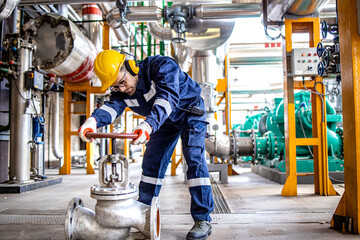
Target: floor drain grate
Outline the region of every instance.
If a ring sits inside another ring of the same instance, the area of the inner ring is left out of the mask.
[[[39,224],[44,225],[63,225],[65,222],[65,215],[22,215],[4,214],[0,214],[0,225],[17,224],[31,224],[35,225]]]
[[[226,214],[231,213],[231,211],[225,199],[220,190],[218,185],[214,180],[212,176],[210,176],[211,184],[212,191],[214,200],[214,208],[213,213],[216,214]]]

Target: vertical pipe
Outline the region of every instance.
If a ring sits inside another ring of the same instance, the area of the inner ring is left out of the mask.
[[[59,145],[59,117],[60,113],[59,108],[59,93],[57,90],[56,92],[52,92],[51,107],[52,112],[51,115],[51,121],[52,125],[51,132],[51,140],[52,152],[55,157],[59,159],[60,162],[63,157],[63,153],[61,153]]]
[[[154,49],[153,50],[155,56],[156,54],[156,47],[157,43],[156,45],[156,39],[154,37]]]
[[[164,41],[160,41],[160,55],[164,56],[165,55],[164,48],[165,50],[165,45]],[[163,0],[162,3],[162,9],[164,9],[165,5],[165,1]],[[165,21],[163,18],[162,21],[163,26]]]
[[[148,30],[147,33],[147,56],[152,56],[151,47],[151,36]]]
[[[11,88],[11,105],[10,112],[12,121],[10,123],[11,132],[10,139],[10,180],[22,183],[28,182],[30,179],[30,143],[32,139],[31,134],[31,115],[25,113],[26,109],[29,104],[29,99],[31,96],[31,92],[25,89],[25,79],[24,72],[29,70],[31,65],[32,53],[34,46],[27,43],[23,43],[20,49],[21,61],[19,77],[13,80]]]
[[[137,28],[135,24],[134,42],[134,51],[135,61],[137,58],[137,37],[136,39],[137,32]]]
[[[144,42],[144,24],[142,21],[141,26],[141,60],[143,60],[144,56],[144,48],[143,50]]]

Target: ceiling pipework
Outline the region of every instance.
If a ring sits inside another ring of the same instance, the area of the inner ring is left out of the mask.
[[[1,0],[0,3],[0,20],[3,20],[9,17],[20,1],[21,0]]]
[[[282,21],[282,19],[285,14],[289,14],[299,16],[303,16],[310,15],[318,11],[320,7],[321,7],[329,1],[330,0],[314,0],[310,1],[296,0],[264,0],[265,3],[267,7],[267,19],[270,21],[276,22],[278,21]]]

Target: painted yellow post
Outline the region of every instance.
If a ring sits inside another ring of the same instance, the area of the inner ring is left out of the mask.
[[[70,135],[71,129],[71,117],[70,113],[71,105],[71,92],[69,92],[68,88],[68,84],[66,81],[64,84],[64,137],[63,135],[64,141],[64,154],[63,165],[60,167],[59,174],[63,175],[70,174],[71,172],[71,133]]]
[[[94,144],[92,143],[86,143],[86,156],[87,166],[86,168],[87,174],[95,174],[94,167],[94,158],[93,154]],[[91,92],[87,90],[86,92],[87,96],[86,107],[86,113],[87,119],[91,115],[94,109],[93,102],[94,104],[94,96]]]
[[[360,84],[360,72],[359,68],[360,64],[360,37],[358,31],[358,23],[357,14],[359,14],[356,9],[357,4],[357,0],[350,0],[346,1],[337,1],[340,46],[341,64],[342,94],[343,103],[344,157],[345,191],[335,212],[331,221],[331,227],[341,230],[346,230],[358,234],[360,233],[360,222],[359,218],[360,214]]]
[[[296,135],[295,114],[294,91],[294,82],[293,78],[287,76],[286,54],[292,50],[292,22],[287,19],[285,21],[285,40],[283,43],[283,54],[284,80],[284,111],[285,133],[285,150],[286,172],[287,179],[281,193],[282,196],[297,196],[297,187],[296,164]]]
[[[304,89],[302,82],[294,82],[293,78],[285,75],[284,82],[285,136],[286,168],[287,180],[282,191],[283,196],[297,196],[297,179],[296,164],[296,146],[314,145],[314,188],[316,194],[328,196],[337,194],[328,176],[328,156],[325,99],[322,101],[321,97],[316,94],[311,94],[312,106],[312,116],[313,138],[307,139],[296,139],[296,132],[295,111],[294,96],[294,89]],[[285,48],[283,56],[284,72],[287,73],[287,65],[286,53],[292,52],[292,33],[309,33],[309,47],[315,47],[320,40],[320,25],[319,18],[299,18],[297,19],[285,19]],[[316,77],[315,80],[307,81],[305,84],[306,87],[314,91],[315,82],[322,82],[322,77]],[[324,94],[326,90],[322,84],[317,84],[317,89],[319,93]],[[304,144],[306,140],[309,144]]]
[[[108,24],[106,23],[108,22],[103,22],[102,27],[103,25],[103,50],[109,50],[110,48],[110,28]]]

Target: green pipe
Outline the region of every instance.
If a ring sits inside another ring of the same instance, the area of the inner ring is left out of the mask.
[[[147,32],[147,56],[152,56],[151,47],[151,39],[152,41],[151,36],[148,30]]]
[[[153,43],[154,49],[154,55],[156,55],[156,48],[157,44],[156,43],[156,39],[154,37],[154,45]]]

